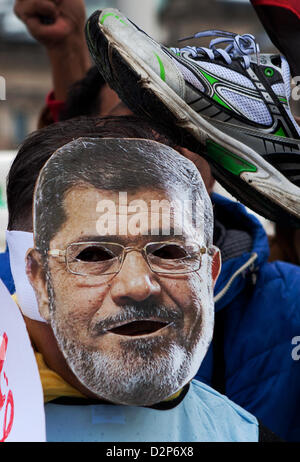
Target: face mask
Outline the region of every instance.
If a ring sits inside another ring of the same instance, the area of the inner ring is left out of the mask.
[[[28,232],[18,231],[6,231],[6,237],[9,250],[11,270],[15,285],[18,304],[24,316],[37,321],[46,322],[40,315],[34,291],[27,277],[25,269],[25,257],[28,249],[34,247],[33,238],[33,234]]]

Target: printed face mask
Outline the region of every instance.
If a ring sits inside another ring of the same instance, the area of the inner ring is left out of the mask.
[[[34,208],[34,247],[29,258],[44,271],[31,271],[31,278],[38,294],[40,312],[50,324],[60,349],[69,367],[85,387],[94,394],[111,402],[129,405],[149,405],[162,401],[176,392],[194,377],[208,348],[213,330],[213,305],[211,245],[212,237],[212,208],[200,175],[194,166],[169,147],[147,140],[119,139],[93,139],[83,138],[74,141],[57,150],[42,169],[35,189]]]

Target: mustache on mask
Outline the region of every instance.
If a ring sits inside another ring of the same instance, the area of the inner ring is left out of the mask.
[[[99,335],[103,334],[109,330],[133,321],[144,321],[151,320],[168,324],[182,321],[184,316],[181,310],[169,308],[163,305],[158,305],[148,301],[144,301],[134,304],[129,304],[122,307],[120,312],[115,315],[96,322],[91,330],[92,335]]]

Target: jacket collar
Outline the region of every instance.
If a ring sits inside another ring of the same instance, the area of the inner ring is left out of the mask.
[[[239,256],[228,260],[222,265],[222,269],[215,288],[215,293],[216,301],[215,308],[217,312],[224,307],[234,299],[244,288],[250,277],[255,282],[254,275],[259,269],[264,262],[266,262],[269,256],[269,246],[267,236],[263,227],[257,218],[253,215],[247,212],[246,208],[240,203],[232,201],[214,193],[211,197],[213,204],[215,217],[228,228],[233,229],[239,229],[247,231],[252,236],[252,247],[251,252],[243,253]]]

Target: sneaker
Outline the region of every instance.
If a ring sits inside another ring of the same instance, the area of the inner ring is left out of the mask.
[[[200,154],[210,163],[214,177],[232,194],[249,207],[270,220],[281,222],[287,225],[300,227],[300,129],[291,114],[288,101],[290,96],[290,73],[288,64],[284,56],[260,54],[254,36],[247,34],[241,35],[220,31],[212,31],[196,34],[195,38],[211,35],[218,37],[210,43],[209,48],[200,47],[168,48],[156,42],[116,9],[104,9],[93,14],[87,22],[86,32],[89,49],[103,77],[132,111],[151,120],[152,125],[156,129],[156,122],[163,123],[166,134],[180,141],[180,145]],[[217,48],[218,43],[228,43],[227,48]]]

